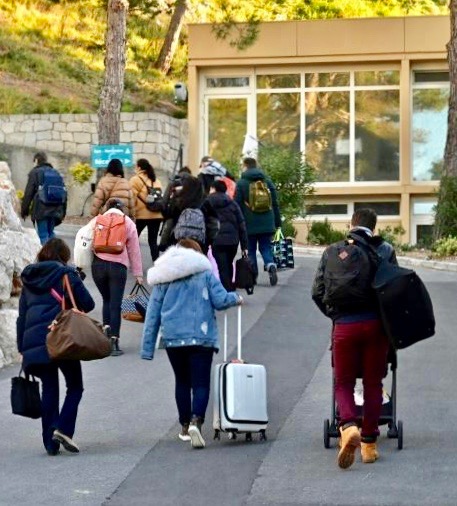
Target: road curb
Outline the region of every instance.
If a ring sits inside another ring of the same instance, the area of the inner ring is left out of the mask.
[[[419,267],[445,271],[457,272],[457,262],[451,262],[413,258],[405,256],[397,256],[398,261],[402,266]],[[314,257],[320,257],[325,249],[325,247],[317,246],[294,246],[293,248],[295,257],[305,257],[309,256]],[[66,237],[75,237],[76,233],[82,225],[64,224],[66,223],[60,225],[56,230],[59,235]],[[147,244],[147,240],[146,236],[142,236],[140,240],[141,244]]]
[[[404,256],[397,256],[398,263],[404,266],[428,268],[438,270],[457,272],[457,262],[450,262],[415,258]],[[325,247],[318,247],[294,246],[294,253],[297,257],[306,256],[320,257],[325,249]]]

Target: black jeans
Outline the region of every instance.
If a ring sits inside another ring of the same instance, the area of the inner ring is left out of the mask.
[[[159,250],[157,242],[158,234],[162,219],[137,219],[136,224],[138,238],[146,226],[147,228],[148,238],[148,242],[152,259],[154,261],[158,258],[159,254]]]
[[[27,371],[40,378],[42,382],[42,432],[43,444],[47,450],[53,450],[57,449],[58,445],[52,441],[53,430],[57,429],[66,435],[72,438],[74,434],[79,404],[81,400],[83,392],[83,386],[82,371],[80,362],[68,360],[55,362],[48,364],[32,365]],[[59,414],[59,377],[58,372],[60,369],[64,376],[66,384],[66,393],[64,402]]]
[[[207,407],[209,401],[211,369],[214,348],[199,346],[182,346],[184,347],[168,348],[166,350],[175,375],[175,395],[179,416],[179,421],[182,425],[190,423],[192,415],[200,417],[204,420]]]
[[[103,299],[103,308],[102,312],[103,318],[103,324],[111,326],[111,333],[113,337],[120,337],[121,315],[121,305],[127,277],[127,267],[121,263],[102,260],[95,255],[92,265],[92,275],[95,283]]]
[[[233,262],[237,252],[238,245],[224,245],[216,246],[212,245],[212,251],[213,255],[218,267],[220,279],[224,287],[227,291],[231,291],[236,290],[232,281],[233,277]]]

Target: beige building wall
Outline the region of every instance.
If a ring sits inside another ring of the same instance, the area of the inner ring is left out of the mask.
[[[412,108],[412,72],[417,69],[429,70],[446,69],[446,44],[449,38],[450,22],[447,16],[382,18],[374,19],[346,19],[278,22],[261,24],[258,38],[247,50],[239,51],[226,41],[218,40],[209,25],[191,25],[189,29],[189,162],[192,167],[197,167],[204,150],[203,135],[205,130],[203,108],[202,76],[210,74],[214,76],[229,76],[248,70],[258,71],[264,69],[308,69],[314,71],[329,69],[398,69],[400,73],[400,180],[391,182],[317,183],[315,195],[319,202],[329,203],[336,199],[360,198],[364,201],[394,198],[400,200],[400,216],[396,217],[380,218],[380,227],[402,225],[406,232],[403,237],[403,242],[411,242],[411,202],[415,199],[434,198],[438,185],[437,181],[415,182],[412,177],[412,147],[411,130]],[[309,225],[309,219],[299,219],[296,223],[298,241],[305,242]],[[347,217],[343,219],[331,219],[337,228],[345,227],[348,221]]]

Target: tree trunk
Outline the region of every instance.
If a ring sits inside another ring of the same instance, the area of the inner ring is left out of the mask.
[[[435,215],[435,219],[434,236],[435,240],[451,235],[457,237],[457,125],[457,0],[450,0],[449,6],[450,12],[451,29],[450,40],[447,45],[450,85],[449,105],[448,116],[448,125],[443,167]]]
[[[169,27],[161,49],[160,53],[156,62],[155,67],[165,74],[169,72],[175,52],[177,48],[185,14],[188,6],[187,4],[187,0],[176,0],[175,7],[171,18]]]
[[[107,19],[105,65],[104,81],[100,95],[100,103],[98,113],[99,126],[98,124],[99,144],[118,144],[120,139],[120,111],[122,102],[124,87],[124,80],[126,57],[126,22],[129,5],[128,0],[109,0],[108,4]]]
[[[450,82],[449,111],[448,109],[448,126],[444,160],[444,175],[449,176],[457,176],[457,87],[457,0],[451,0],[449,5],[450,9],[451,23],[451,38],[447,45]]]

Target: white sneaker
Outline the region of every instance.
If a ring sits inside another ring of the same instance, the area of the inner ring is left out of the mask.
[[[178,435],[179,439],[186,442],[191,441],[191,438],[189,434],[189,424],[187,424],[182,426],[182,430],[181,431]]]
[[[190,425],[188,430],[191,440],[191,444],[193,448],[201,449],[205,447],[205,441],[201,433],[201,422],[197,420],[193,420]]]
[[[75,442],[69,437],[57,430],[58,429],[54,430],[52,440],[55,442],[61,443],[66,450],[72,453],[79,453],[79,448]]]

